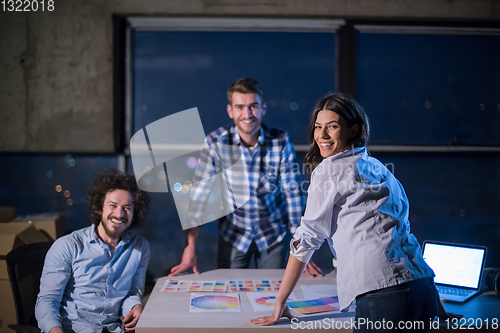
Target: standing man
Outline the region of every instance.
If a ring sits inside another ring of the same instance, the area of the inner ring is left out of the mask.
[[[75,332],[123,332],[120,316],[124,317],[124,331],[133,332],[143,309],[141,302],[150,255],[148,242],[141,236],[129,230],[141,225],[148,212],[149,199],[146,192],[141,191],[137,186],[134,176],[125,174],[113,169],[103,171],[92,180],[88,198],[92,225],[74,232],[55,241],[46,255],[35,312],[40,329],[46,333]]]
[[[231,154],[233,149],[219,149],[221,145],[233,147],[242,154],[248,171],[249,199],[244,205],[233,212],[219,219],[218,268],[247,268],[253,259],[257,268],[283,268],[287,246],[283,241],[288,229],[293,233],[298,226],[303,212],[300,189],[301,177],[297,167],[294,148],[286,132],[278,129],[269,127],[261,122],[268,108],[263,100],[263,90],[258,81],[251,78],[244,78],[238,80],[231,85],[227,92],[228,100],[227,111],[234,124],[216,130],[208,135],[195,172],[193,183],[209,178],[224,171],[221,167],[223,160],[229,161],[235,158]],[[187,230],[187,244],[180,264],[171,269],[170,276],[176,276],[191,267],[197,273],[195,246],[199,231],[198,226]],[[201,219],[201,211],[209,193],[202,189],[191,196],[190,216],[192,220]],[[305,269],[310,276],[322,275],[321,270],[311,262]],[[195,221],[193,225],[203,224]]]

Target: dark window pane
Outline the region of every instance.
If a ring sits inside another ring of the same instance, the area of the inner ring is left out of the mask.
[[[335,38],[334,33],[280,33],[258,32],[144,32],[134,32],[133,91],[133,133],[152,122],[168,115],[197,106],[206,133],[231,122],[226,110],[227,101],[226,92],[229,84],[239,78],[249,76],[260,81],[265,91],[265,99],[269,108],[263,122],[287,130],[295,142],[306,143],[306,129],[310,113],[318,99],[328,92],[334,90]]]
[[[370,144],[418,144],[443,145],[454,144],[477,145],[500,145],[500,61],[500,36],[455,35],[370,34],[360,33],[358,37],[358,99],[370,117],[373,130]]]
[[[48,212],[60,212],[64,214],[67,233],[90,225],[89,213],[86,198],[92,177],[100,172],[103,168],[110,167],[118,168],[118,158],[114,156],[48,156],[41,155],[37,156],[0,156],[0,171],[2,175],[0,179],[0,204],[6,206],[12,206],[16,208],[16,215],[23,215]]]
[[[488,252],[485,265],[491,267],[500,266],[500,257],[495,255],[488,255],[500,252],[500,230],[499,226],[500,214],[498,207],[500,200],[500,194],[497,189],[500,182],[500,157],[476,157],[470,156],[460,157],[450,156],[446,157],[422,156],[415,157],[391,155],[384,155],[379,158],[394,174],[404,187],[410,203],[410,219],[412,231],[421,244],[425,239],[488,246]]]

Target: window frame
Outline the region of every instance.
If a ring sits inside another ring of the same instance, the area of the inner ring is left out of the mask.
[[[123,61],[115,66],[115,82],[119,76],[124,84],[121,91],[115,89],[115,125],[115,129],[121,127],[121,135],[114,137],[122,143],[114,145],[126,155],[130,157],[130,150],[129,143],[132,136],[132,117],[133,107],[132,84],[133,80],[132,57],[133,40],[132,36],[134,31],[228,31],[235,32],[239,31],[266,32],[327,32],[336,34],[336,52],[334,60],[336,69],[335,85],[337,90],[348,93],[356,98],[356,81],[357,67],[356,38],[359,33],[440,34],[471,35],[500,35],[500,30],[493,21],[471,22],[409,21],[395,20],[389,21],[331,18],[306,19],[300,18],[249,18],[227,17],[150,17],[126,16],[115,21],[114,28],[122,32],[115,35],[115,43],[118,39],[118,48],[115,47],[115,56],[119,51],[124,51],[125,56]],[[368,149],[372,152],[381,153],[436,154],[487,154],[500,155],[500,147],[495,146],[411,145],[368,145]],[[295,148],[297,152],[307,152],[310,145],[297,144]],[[125,70],[121,77],[117,72],[121,68]]]

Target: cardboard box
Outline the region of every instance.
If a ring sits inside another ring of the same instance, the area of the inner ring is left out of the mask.
[[[8,222],[12,221],[15,217],[15,209],[14,207],[0,206],[0,222]]]
[[[2,299],[0,303],[0,333],[9,333],[13,332],[8,326],[8,325],[17,323],[14,300],[12,294],[10,283],[7,270],[6,257],[7,253],[13,249],[23,245],[31,243],[46,242],[50,241],[50,239],[40,231],[36,229],[33,225],[26,223],[13,224],[11,223],[0,223],[0,293]]]
[[[32,214],[23,216],[19,216],[12,220],[9,224],[23,224],[30,223],[34,225],[37,229],[51,238],[51,240],[55,240],[60,237],[64,235],[65,229],[64,220],[64,216],[59,213],[41,213],[39,214]]]

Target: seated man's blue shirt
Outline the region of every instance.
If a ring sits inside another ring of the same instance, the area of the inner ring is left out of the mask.
[[[65,332],[101,332],[103,327],[107,327],[110,332],[122,332],[120,316],[128,313],[134,305],[141,303],[146,271],[150,256],[148,242],[141,236],[129,231],[125,231],[115,250],[111,252],[109,248],[97,235],[93,226],[78,230],[55,241],[46,256],[35,312],[40,329],[44,332],[48,332],[53,326],[61,326]]]

